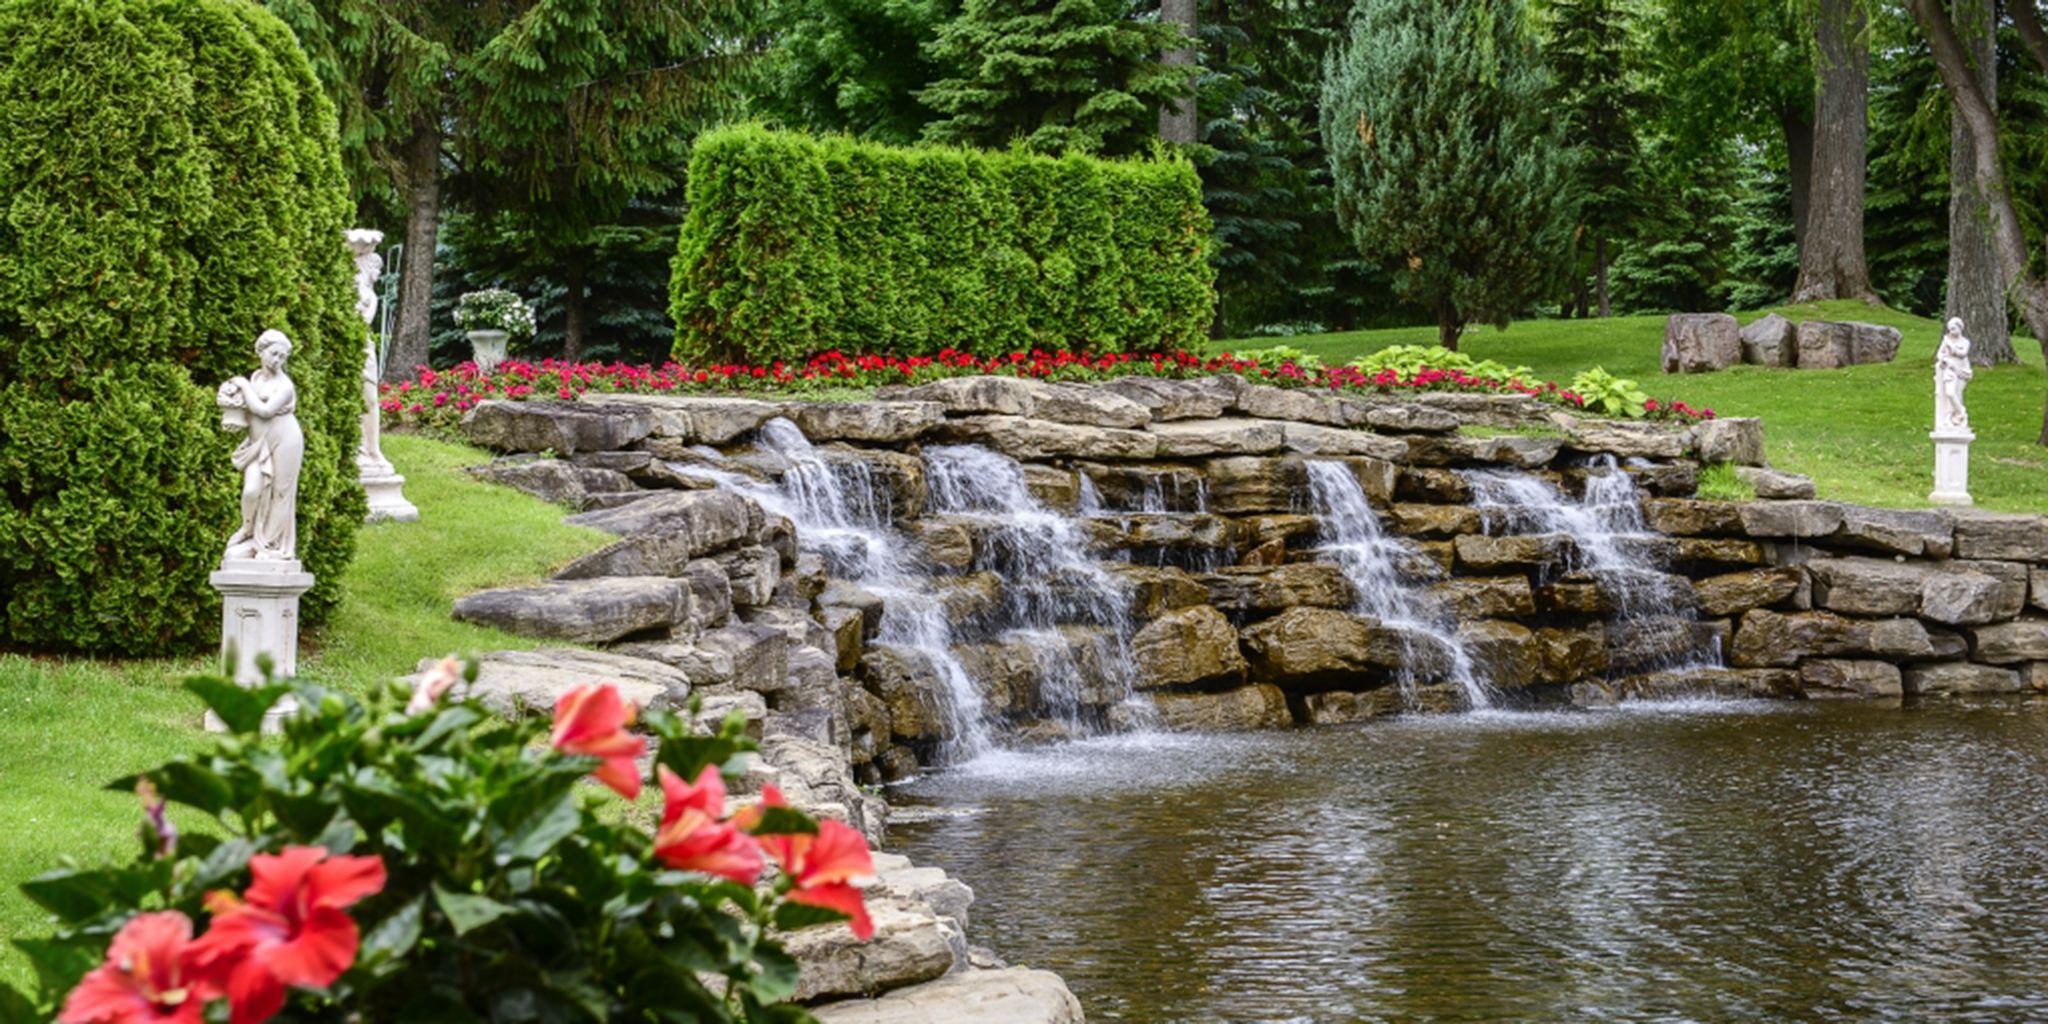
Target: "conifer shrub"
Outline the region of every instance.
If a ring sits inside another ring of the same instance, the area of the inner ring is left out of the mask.
[[[948,348],[983,356],[1022,350],[1145,351],[1200,347],[1215,310],[1210,226],[1196,173],[1184,160],[1119,160],[935,147],[900,147],[742,126],[710,132],[697,142],[689,174],[689,213],[681,232],[672,288],[677,358],[686,363],[797,361],[830,350],[928,356]]]
[[[307,446],[298,504],[298,556],[321,580],[302,608],[315,621],[332,605],[364,506],[352,457],[358,440],[363,325],[352,311],[351,269],[341,235],[350,215],[332,109],[287,28],[248,0],[0,0],[0,638],[17,645],[140,654],[194,647],[213,635],[220,606],[206,579],[238,521],[239,476],[213,398],[219,382],[257,367],[252,341],[266,327],[285,331],[296,344],[289,364]]]

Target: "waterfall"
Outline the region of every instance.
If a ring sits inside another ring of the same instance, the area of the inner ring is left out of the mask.
[[[1611,455],[1602,455],[1589,462],[1582,496],[1574,502],[1548,481],[1525,473],[1473,470],[1462,471],[1487,533],[1531,536],[1554,535],[1567,538],[1564,566],[1567,574],[1580,574],[1594,582],[1614,607],[1608,621],[1610,650],[1623,657],[1619,666],[1644,671],[1673,670],[1719,664],[1721,652],[1710,644],[1703,652],[1694,592],[1688,580],[1665,572],[1654,555],[1660,538],[1645,526],[1639,488]]]
[[[1353,611],[1399,631],[1407,648],[1419,652],[1424,644],[1447,657],[1450,679],[1462,688],[1471,708],[1482,709],[1493,705],[1489,688],[1477,673],[1448,612],[1405,578],[1399,566],[1413,560],[1414,553],[1404,542],[1386,536],[1361,484],[1348,466],[1340,462],[1319,460],[1307,462],[1311,508],[1318,522],[1319,540],[1315,553],[1341,568],[1358,595]]]
[[[1131,704],[1129,596],[1120,582],[1091,557],[1081,521],[1048,508],[1031,495],[1019,462],[977,445],[930,446],[924,450],[928,485],[927,514],[943,514],[973,523],[977,537],[974,571],[991,571],[1001,579],[1000,640],[1024,643],[1038,665],[1040,701],[1056,719],[1081,732],[1095,729],[1083,707],[1095,704]],[[1083,492],[1083,503],[1101,504],[1091,486]]]

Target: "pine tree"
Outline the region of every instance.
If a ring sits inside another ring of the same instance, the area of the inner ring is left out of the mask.
[[[769,87],[755,98],[755,110],[787,125],[825,132],[845,132],[860,138],[900,145],[915,142],[935,112],[917,100],[917,94],[947,72],[928,50],[939,29],[960,12],[960,0],[777,0],[771,22],[776,44],[767,56]]]
[[[1401,295],[1435,311],[1441,343],[1453,349],[1467,324],[1484,321],[1503,327],[1558,278],[1560,254],[1567,252],[1576,212],[1571,186],[1574,160],[1551,113],[1551,79],[1524,27],[1519,0],[1359,0],[1348,37],[1326,60],[1322,94],[1322,135],[1329,152],[1339,219],[1363,255],[1394,273]]]
[[[940,30],[929,52],[953,73],[918,94],[921,101],[944,117],[925,126],[924,140],[1000,149],[1018,140],[1034,151],[1128,154],[1142,150],[1156,138],[1159,109],[1168,102],[1187,95],[1195,67],[1160,63],[1159,53],[1185,43],[1180,27],[1129,19],[1125,0],[967,0],[961,13]]]
[[[1608,274],[1611,245],[1628,234],[1641,206],[1639,143],[1634,120],[1644,101],[1629,79],[1631,29],[1628,12],[1619,0],[1550,0],[1551,34],[1545,54],[1555,75],[1558,98],[1565,113],[1567,142],[1577,151],[1577,189],[1580,199],[1580,248],[1590,256],[1598,316],[1607,317],[1611,311]]]

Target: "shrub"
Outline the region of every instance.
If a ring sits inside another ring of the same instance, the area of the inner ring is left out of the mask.
[[[552,722],[499,719],[474,702],[437,703],[462,670],[452,659],[433,670],[416,692],[392,683],[364,702],[311,686],[246,689],[214,676],[187,681],[232,730],[209,750],[112,784],[143,796],[139,855],[124,865],[52,870],[21,887],[59,922],[55,936],[23,942],[41,984],[34,1000],[0,984],[0,1024],[45,1020],[61,1006],[64,1020],[202,1020],[199,1005],[227,1001],[236,1021],[602,1021],[799,1022],[808,1016],[777,1004],[794,993],[798,970],[773,933],[851,917],[857,935],[873,928],[852,878],[873,873],[866,839],[842,822],[818,822],[783,805],[771,786],[756,806],[728,814],[721,777],[751,747],[736,716],[712,736],[695,735],[680,715],[650,710],[641,719],[660,741],[654,772],[663,802],[657,825],[639,825],[587,777],[630,797],[640,793],[645,739],[624,731],[632,712],[611,686],[584,686],[562,697]],[[289,691],[301,705],[275,742],[256,735],[266,708]],[[126,995],[132,1016],[95,1017],[86,1007],[110,994]],[[137,996],[190,1017],[139,1013]]]
[[[1215,310],[1209,225],[1196,173],[1184,160],[1121,161],[926,147],[908,148],[736,126],[707,134],[696,145],[689,174],[689,215],[681,231],[672,287],[677,359],[687,362],[793,362],[830,349],[930,356],[946,346],[979,355],[1038,347],[1098,351],[1199,347]]]
[[[532,336],[535,329],[535,317],[532,308],[514,293],[503,289],[488,289],[464,294],[458,300],[454,318],[464,331],[505,330],[512,340],[521,340]]]
[[[351,211],[341,169],[333,113],[290,33],[260,6],[235,0],[0,0],[0,494],[0,634],[15,644],[139,654],[192,646],[216,628],[219,602],[206,582],[237,522],[239,482],[212,397],[218,383],[256,368],[253,340],[265,328],[283,329],[296,343],[291,365],[307,447],[297,508],[299,557],[320,579],[303,610],[314,621],[333,604],[364,508],[353,458],[358,429],[364,326],[352,311],[352,271],[341,235]]]
[[[1383,348],[1349,364],[1369,376],[1390,368],[1404,376],[1411,376],[1425,369],[1456,370],[1478,378],[1502,382],[1519,381],[1533,382],[1536,378],[1532,368],[1525,366],[1508,366],[1493,360],[1476,360],[1464,354],[1438,346],[1399,345]]]

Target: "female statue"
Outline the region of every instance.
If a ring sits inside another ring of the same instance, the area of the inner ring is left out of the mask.
[[[1964,391],[1974,372],[1970,358],[1970,341],[1963,335],[1964,323],[1959,319],[1949,319],[1946,331],[1938,348],[1935,361],[1936,416],[1935,427],[1937,431],[1968,430],[1968,418],[1964,400]]]
[[[236,377],[222,384],[216,398],[228,430],[247,430],[247,436],[233,452],[233,464],[243,472],[240,528],[228,542],[225,558],[294,561],[296,541],[296,494],[306,443],[295,415],[296,390],[284,368],[293,344],[281,331],[265,330],[254,345],[262,367],[246,377]]]

